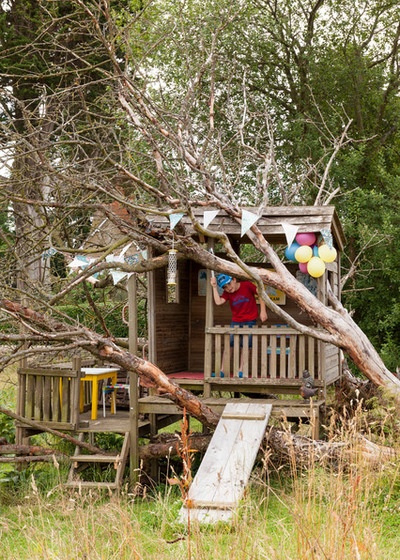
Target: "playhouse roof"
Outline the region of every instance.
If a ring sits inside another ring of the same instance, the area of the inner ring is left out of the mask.
[[[282,223],[297,226],[299,232],[311,232],[318,233],[322,230],[327,229],[331,231],[335,246],[342,252],[345,242],[343,230],[334,206],[275,206],[271,207],[264,207],[260,214],[258,208],[247,207],[243,209],[260,216],[255,224],[264,235],[268,241],[274,244],[286,244],[286,239],[285,233]],[[241,224],[231,217],[223,210],[219,210],[218,214],[206,228],[218,232],[222,232],[242,240],[244,243],[248,241],[245,236],[241,238]],[[202,225],[204,212],[215,210],[215,208],[200,207],[194,210],[196,217]],[[182,222],[188,229],[188,233],[196,235],[189,218],[183,215]],[[162,226],[166,225],[167,218],[158,216],[151,219],[152,223]]]

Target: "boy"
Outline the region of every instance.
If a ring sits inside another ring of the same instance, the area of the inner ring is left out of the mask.
[[[212,276],[211,281],[214,301],[217,306],[221,305],[228,301],[230,305],[232,316],[230,326],[233,327],[237,326],[241,327],[245,326],[251,328],[257,324],[257,319],[259,314],[256,299],[257,288],[251,281],[240,281],[226,274],[219,274],[216,278]],[[266,307],[264,302],[260,297],[260,321],[264,323],[267,319]],[[240,366],[239,377],[243,376],[242,370],[243,368],[243,352],[240,361]],[[224,347],[224,354],[222,360],[223,365],[225,362],[226,349]],[[233,336],[230,337],[230,346],[233,347]],[[224,290],[221,296],[218,291],[218,287]],[[222,370],[219,376],[224,377],[224,373]],[[251,347],[251,336],[249,339],[249,347]]]

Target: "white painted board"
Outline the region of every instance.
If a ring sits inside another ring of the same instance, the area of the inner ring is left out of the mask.
[[[202,462],[189,490],[188,499],[192,505],[189,512],[184,506],[180,513],[180,521],[185,523],[190,513],[190,518],[205,522],[214,522],[218,520],[228,520],[232,514],[242,496],[249,479],[260,445],[265,433],[272,407],[272,404],[244,403],[227,403]]]

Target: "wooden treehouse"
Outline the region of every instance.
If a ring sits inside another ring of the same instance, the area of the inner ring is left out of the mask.
[[[148,272],[148,358],[178,384],[194,392],[211,408],[220,413],[229,405],[229,418],[235,417],[232,408],[250,404],[270,406],[270,416],[310,422],[313,436],[318,435],[320,410],[324,403],[327,387],[337,381],[341,374],[339,351],[336,347],[301,333],[285,324],[279,316],[268,310],[268,321],[253,328],[230,328],[230,305],[214,306],[210,281],[211,273],[192,260],[178,260],[176,284],[170,287],[167,282],[167,267]],[[183,413],[172,401],[154,394],[143,395],[138,389],[135,374],[126,379],[126,373],[109,369],[94,382],[93,364],[88,370],[82,362],[76,360],[72,365],[61,364],[50,368],[29,367],[25,362],[19,370],[18,414],[27,419],[27,423],[18,423],[17,432],[19,441],[39,431],[41,425],[78,434],[81,438],[97,432],[114,432],[124,435],[124,445],[120,455],[108,459],[95,457],[93,462],[115,462],[117,474],[114,488],[121,483],[123,470],[128,462],[132,473],[138,466],[138,438],[156,434],[160,427],[175,422]],[[326,272],[317,279],[300,272],[296,262],[286,262],[288,270],[321,301],[327,305],[327,281],[340,300],[340,256],[344,243],[343,233],[334,207],[271,207],[257,220],[257,226],[272,246],[281,246],[282,252],[287,243],[282,223],[295,225],[299,232],[313,232],[319,235],[322,230],[330,231],[337,254],[336,260],[326,265]],[[241,234],[241,226],[221,211],[207,228],[228,235],[233,246],[243,255],[249,240]],[[303,325],[311,325],[311,320],[283,293],[272,291],[268,295],[288,314]],[[135,296],[135,280],[131,281],[129,289],[130,351],[136,352]],[[309,371],[319,392],[310,404],[299,395],[303,370]],[[122,410],[115,401],[115,392],[108,396],[107,408],[102,383],[117,386],[117,394],[128,395],[129,407]],[[77,446],[75,471],[91,460]],[[233,335],[233,349],[222,366],[223,347],[229,344]],[[82,484],[73,471],[69,481],[72,486]],[[168,222],[157,217],[152,225],[166,227]],[[184,216],[182,223],[188,234],[195,235]],[[239,357],[243,351],[243,367],[239,376]],[[212,247],[212,239],[200,240]],[[240,412],[237,418],[242,419],[249,412]],[[221,368],[226,374],[220,378]]]

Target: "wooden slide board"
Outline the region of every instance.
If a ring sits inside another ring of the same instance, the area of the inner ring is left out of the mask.
[[[212,523],[218,521],[228,521],[242,496],[249,479],[260,445],[265,433],[272,407],[272,404],[245,403],[228,403],[225,407],[202,462],[196,474],[188,493],[188,500],[191,509],[183,506],[179,514],[179,522],[186,523],[190,514],[190,520],[195,520],[205,523]]]

